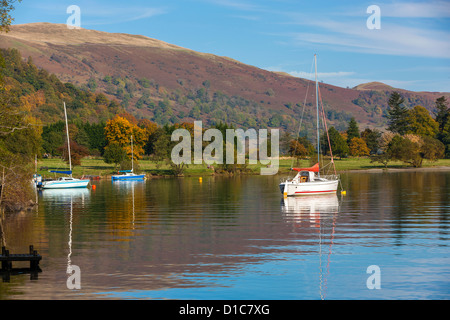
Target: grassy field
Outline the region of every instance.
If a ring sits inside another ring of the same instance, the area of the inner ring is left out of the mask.
[[[114,165],[105,163],[102,159],[83,159],[81,166],[75,166],[73,169],[73,177],[80,177],[84,175],[89,175],[105,177],[116,173]],[[375,163],[371,163],[369,158],[347,158],[340,160],[335,160],[336,170],[339,171],[357,170],[380,169],[384,168],[383,164]],[[138,166],[140,172],[155,176],[173,176],[171,168],[166,163],[159,166],[155,163],[149,160],[140,160]],[[53,173],[50,173],[49,170],[67,170],[69,166],[60,159],[44,159],[38,161],[38,173],[47,178],[53,178],[57,176]],[[278,173],[285,173],[289,171],[292,166],[297,167],[308,167],[310,164],[309,160],[303,160],[298,164],[290,158],[285,159],[280,159]],[[204,165],[189,165],[184,174],[186,176],[205,176],[213,174],[213,170],[209,169]],[[423,167],[438,167],[445,166],[450,168],[450,159],[442,159],[435,162],[424,161]],[[389,162],[388,169],[410,168],[411,167],[401,162]],[[261,163],[256,165],[249,165],[249,173],[260,174]]]

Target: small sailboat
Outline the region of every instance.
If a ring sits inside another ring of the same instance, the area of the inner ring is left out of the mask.
[[[61,177],[55,180],[50,180],[41,182],[40,188],[45,189],[55,189],[78,188],[85,188],[89,185],[89,180],[85,180],[77,179],[72,177],[72,170],[71,159],[70,144],[68,124],[67,118],[67,114],[65,102],[64,103],[64,108],[66,127],[68,150],[69,166],[69,170],[65,170],[61,171],[59,170],[55,170],[49,171],[55,173],[66,174],[68,177]]]
[[[292,168],[292,170],[298,172],[294,178],[283,181],[279,186],[281,193],[285,196],[310,195],[335,194],[337,191],[339,181],[339,177],[336,173],[331,148],[330,146],[331,159],[334,169],[334,174],[330,175],[320,175],[320,150],[319,127],[319,93],[317,75],[317,58],[314,54],[315,68],[316,100],[317,131],[317,150],[318,158],[317,162],[314,166],[307,168]]]
[[[134,162],[133,157],[134,159],[133,144],[133,137],[132,135],[130,139],[131,141],[131,160],[132,166],[131,170],[123,170],[119,171],[119,174],[115,175],[112,176],[112,181],[123,181],[140,180],[144,180],[145,176],[145,174],[138,174],[134,173]]]

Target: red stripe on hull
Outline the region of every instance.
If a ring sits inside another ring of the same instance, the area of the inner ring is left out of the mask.
[[[325,193],[336,192],[336,190],[327,190],[325,191],[311,191],[297,192],[294,193],[301,193],[299,194],[304,193]]]

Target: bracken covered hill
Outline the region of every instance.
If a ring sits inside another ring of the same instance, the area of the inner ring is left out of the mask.
[[[280,127],[290,130],[297,127],[308,87],[307,120],[314,101],[314,85],[311,81],[279,73],[264,70],[224,57],[198,52],[144,36],[104,32],[82,29],[68,29],[65,24],[34,23],[23,25],[13,25],[9,33],[0,35],[0,48],[17,48],[24,59],[31,57],[35,65],[54,74],[64,82],[70,82],[87,90],[101,92],[111,99],[117,99],[131,113],[140,118],[149,118],[161,124],[169,122],[203,120],[209,123],[224,121],[240,127]],[[414,92],[392,88],[384,84],[374,82],[351,88],[343,88],[321,83],[321,94],[330,124],[343,129],[350,118],[355,117],[362,127],[383,127],[386,120],[382,116],[386,109],[388,97],[393,90],[401,91],[408,105],[413,106],[420,104],[433,111],[435,99],[443,95],[450,97],[450,93],[428,92]]]

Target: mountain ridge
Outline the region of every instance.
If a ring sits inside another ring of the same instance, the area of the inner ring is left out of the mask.
[[[54,74],[63,81],[103,93],[109,98],[118,99],[129,112],[141,118],[149,118],[163,123],[171,117],[157,116],[162,112],[172,116],[172,120],[184,121],[201,120],[212,122],[219,120],[249,127],[253,125],[261,126],[282,127],[291,130],[295,127],[304,100],[308,106],[314,103],[313,90],[307,91],[313,85],[312,81],[277,72],[272,72],[242,63],[231,58],[199,52],[140,35],[132,35],[84,29],[68,29],[65,24],[36,23],[23,25],[13,25],[9,33],[0,35],[0,48],[17,48],[25,59],[30,57],[37,66]],[[421,104],[432,112],[435,99],[443,95],[450,97],[450,93],[428,92],[416,92],[394,88],[376,81],[350,88],[343,88],[324,83],[320,84],[322,98],[330,124],[342,128],[351,117],[355,117],[362,126],[384,128],[388,95],[394,90],[402,92],[408,104]]]

